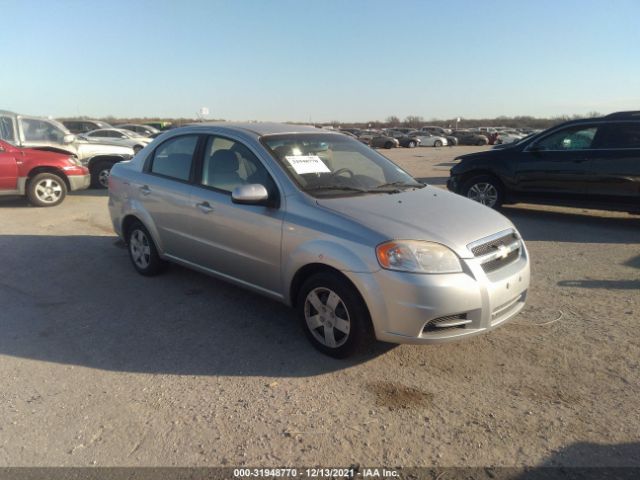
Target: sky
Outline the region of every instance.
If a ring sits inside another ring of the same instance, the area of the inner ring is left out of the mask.
[[[253,120],[320,122],[362,122],[415,115],[428,119],[475,118],[523,115],[542,117],[640,109],[640,0],[457,0],[453,2],[425,0],[65,0],[0,0],[2,63],[0,67],[0,108],[26,114],[52,116],[195,118],[201,106],[209,108],[208,118],[242,121]]]

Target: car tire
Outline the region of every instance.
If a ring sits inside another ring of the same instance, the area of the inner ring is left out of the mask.
[[[484,140],[478,140],[476,143],[477,146],[482,146],[487,145],[488,142]]]
[[[489,175],[478,175],[467,180],[463,185],[461,190],[461,194],[470,199],[494,209],[498,208],[502,205],[504,198],[504,189],[501,183],[496,177]]]
[[[387,149],[389,149],[393,148],[393,143],[389,141],[388,141],[384,144],[384,148]]]
[[[114,164],[113,162],[104,161],[100,161],[91,167],[91,183],[92,187],[102,189],[108,188],[108,180],[110,171]]]
[[[418,144],[414,141],[409,141],[408,146],[408,148],[415,148],[417,145]]]
[[[145,147],[142,145],[135,145],[133,148],[134,154],[136,154]]]
[[[336,358],[345,358],[363,350],[373,343],[375,339],[368,310],[360,295],[354,287],[342,277],[330,272],[322,272],[311,276],[304,283],[300,289],[296,303],[299,320],[309,340],[316,349],[329,356]]]
[[[134,267],[139,274],[146,276],[153,276],[158,274],[165,270],[168,263],[161,259],[154,242],[147,228],[140,222],[136,222],[127,229],[127,245],[129,256]]]
[[[434,147],[442,147],[443,144],[442,141],[438,140],[437,139],[434,143]]]
[[[39,173],[29,180],[26,191],[27,197],[30,203],[35,206],[42,207],[49,207],[58,205],[63,201],[67,193],[67,187],[65,181],[58,175],[51,173]]]

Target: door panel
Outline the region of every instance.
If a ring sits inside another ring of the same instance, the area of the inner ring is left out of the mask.
[[[189,219],[192,214],[191,198],[194,187],[191,183],[194,173],[194,158],[197,154],[200,137],[196,135],[184,135],[169,139],[158,146],[155,151],[148,167],[148,172],[142,174],[139,182],[135,184],[137,198],[152,218],[157,229],[164,252],[177,257],[189,260],[192,247],[192,240],[189,229],[190,225]]]
[[[553,132],[529,146],[522,152],[515,168],[516,174],[516,183],[514,188],[521,196],[542,197],[555,197],[568,200],[583,198],[587,192],[587,185],[590,180],[589,156],[588,154],[598,129],[592,125],[584,124],[561,129]]]
[[[538,196],[551,194],[561,196],[571,197],[586,194],[587,188],[589,162],[587,156],[584,152],[523,152],[515,165],[516,175],[516,181],[514,189],[521,194],[534,196]]]
[[[222,274],[267,290],[281,294],[281,275],[280,270],[283,215],[282,210],[258,205],[241,205],[233,203],[229,194],[203,188],[194,188],[193,201],[191,207],[193,211],[191,229],[194,240],[194,262]]]
[[[0,151],[0,190],[17,190],[17,180],[18,172],[17,163],[14,154],[2,151]]]
[[[591,179],[588,188],[590,198],[599,202],[640,205],[640,121],[608,124],[599,129],[599,133],[594,142],[595,148],[589,152],[590,157]]]
[[[592,180],[589,184],[588,193],[593,200],[620,203],[633,203],[640,204],[640,149],[636,150],[598,150],[592,152],[593,156],[590,165],[592,172]]]
[[[195,243],[193,253],[198,264],[239,281],[281,295],[280,272],[283,213],[278,204],[279,193],[276,185],[261,161],[242,143],[225,137],[211,135],[205,142],[192,198],[191,230]],[[261,184],[266,188],[272,201],[269,205],[240,205],[232,202],[231,193],[235,187],[248,184]]]

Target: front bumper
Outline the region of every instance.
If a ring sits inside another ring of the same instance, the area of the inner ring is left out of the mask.
[[[82,175],[68,175],[67,177],[69,181],[70,189],[71,191],[82,190],[88,188],[90,184],[91,177],[89,173]]]
[[[459,182],[457,178],[452,176],[450,176],[450,177],[447,181],[446,186],[448,190],[453,192],[455,193],[459,193]]]
[[[528,252],[522,243],[521,253],[517,260],[495,271],[486,273],[477,259],[462,259],[464,273],[434,275],[405,273],[382,270],[370,274],[360,289],[369,308],[376,335],[379,340],[395,343],[430,344],[457,340],[489,331],[507,322],[520,312],[524,306],[530,279]],[[456,326],[441,328],[432,328],[440,321],[447,323],[463,323]]]

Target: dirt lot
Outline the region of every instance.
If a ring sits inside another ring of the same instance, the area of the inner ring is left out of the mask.
[[[135,273],[110,227],[105,192],[91,190],[70,196],[61,206],[50,209],[31,208],[22,200],[0,199],[0,465],[152,465],[347,466],[351,464],[399,466],[574,465],[640,465],[640,341],[637,334],[640,315],[640,218],[624,214],[529,206],[508,207],[503,211],[522,232],[532,256],[532,284],[527,308],[514,322],[490,334],[451,345],[380,347],[368,356],[342,362],[314,352],[285,306],[177,266],[158,278],[144,278]],[[477,147],[383,151],[414,174],[442,186],[454,156]]]

